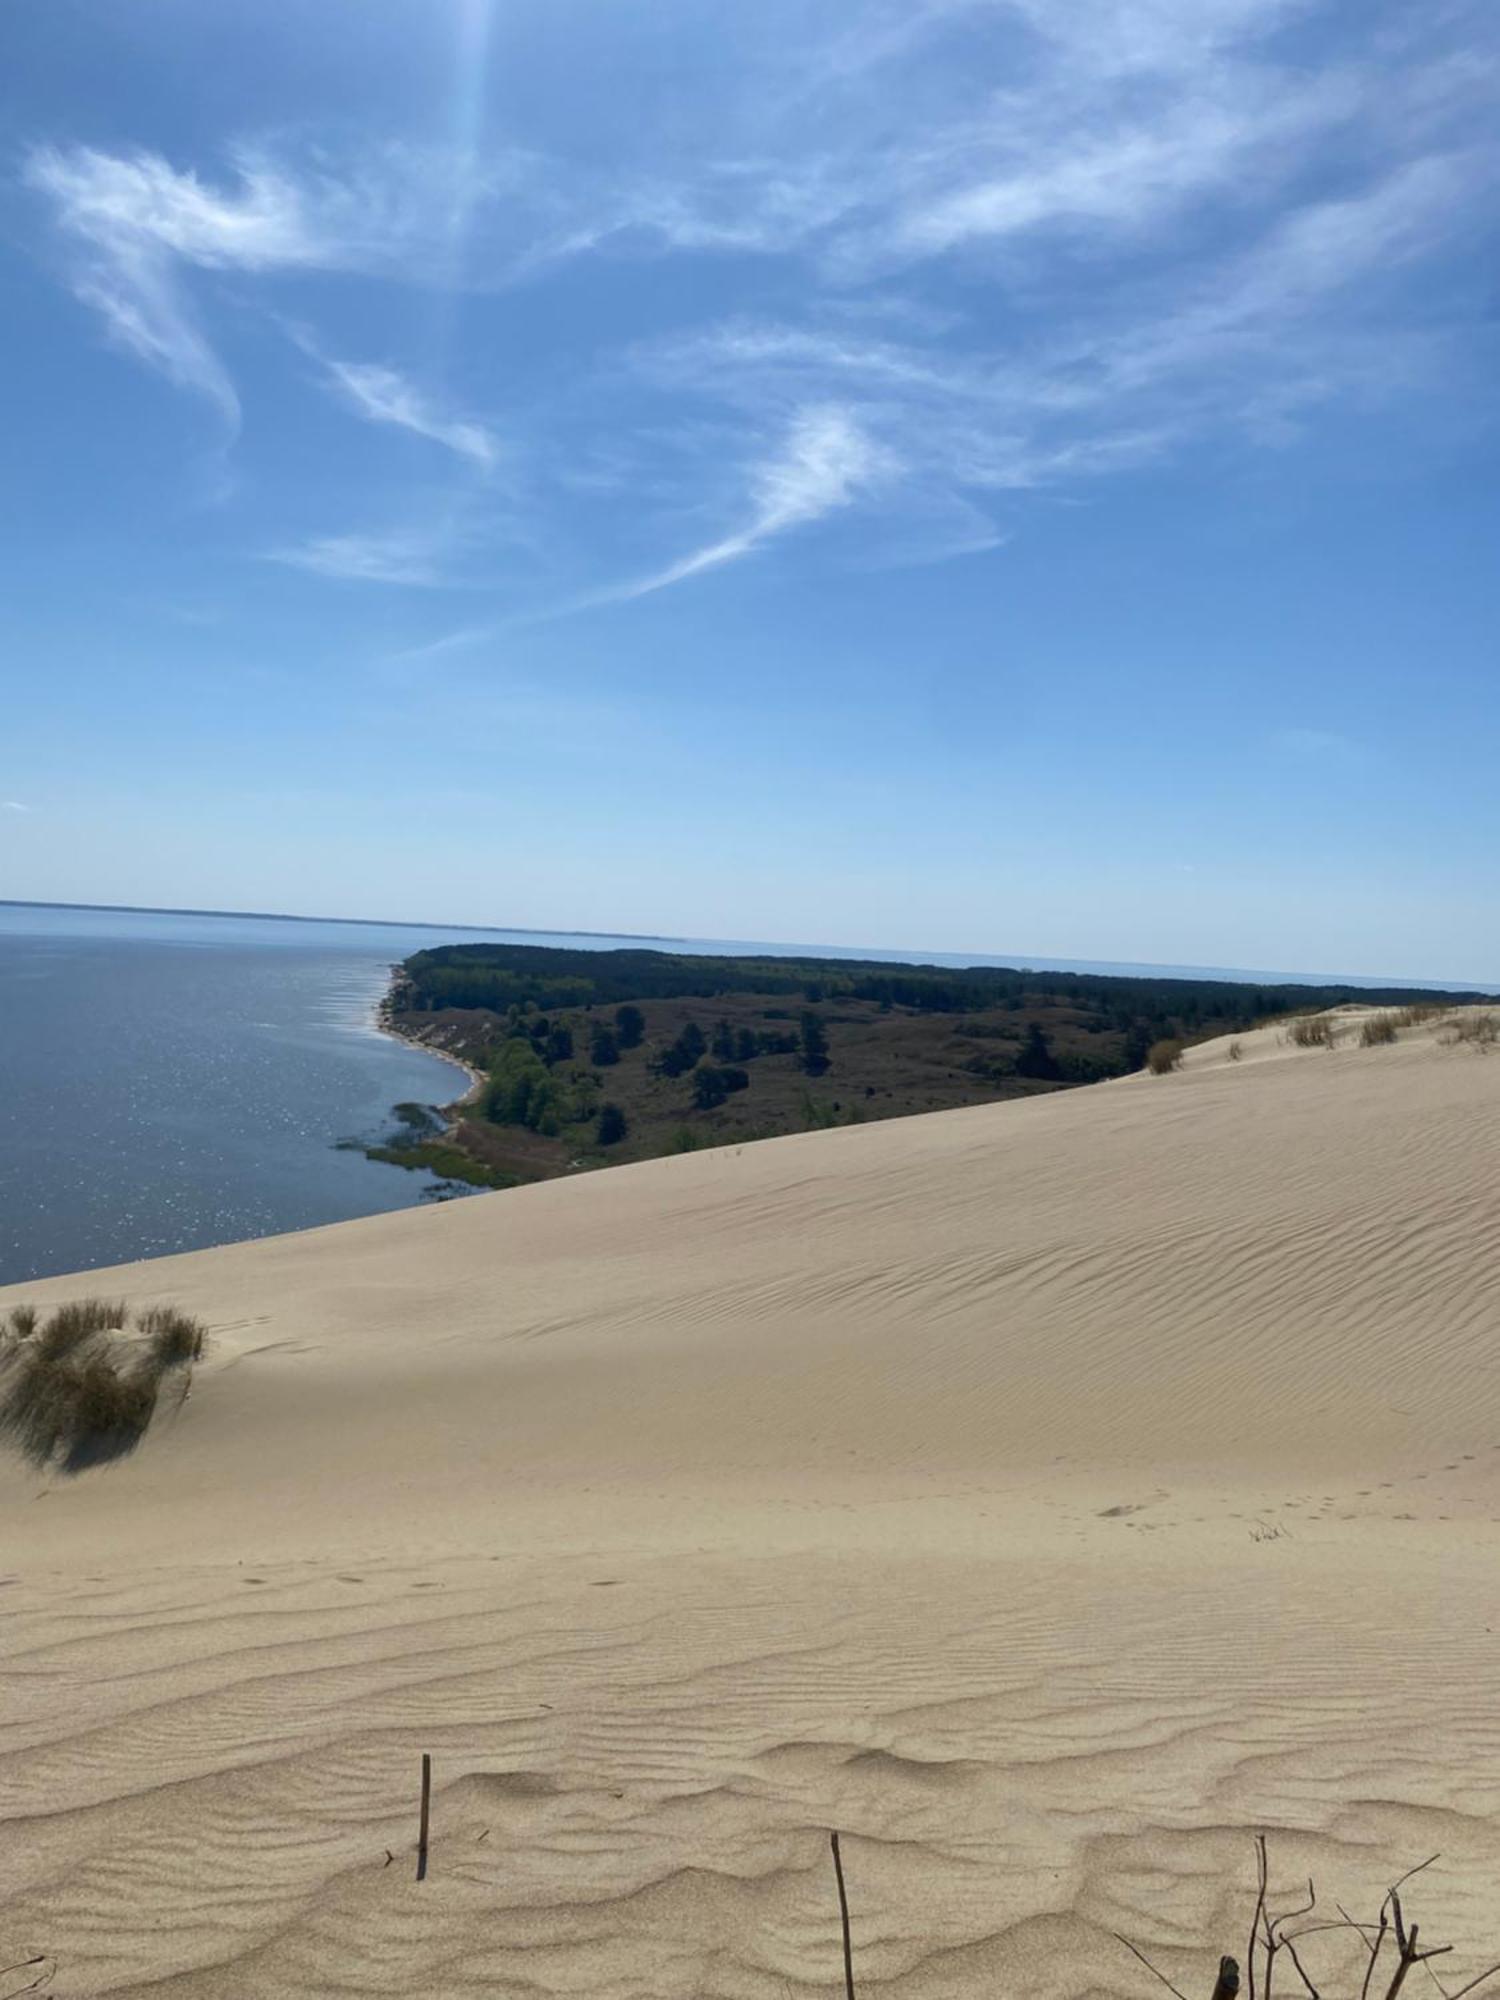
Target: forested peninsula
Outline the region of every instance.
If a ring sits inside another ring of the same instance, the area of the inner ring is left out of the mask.
[[[374,1156],[484,1186],[507,1186],[599,1166],[836,1125],[864,1122],[1073,1088],[1171,1062],[1173,1047],[1348,1003],[1388,1006],[1455,1004],[1478,996],[1401,987],[1283,985],[842,959],[696,955],[649,949],[579,950],[509,944],[465,944],[420,951],[397,968],[383,1014],[389,1030],[468,1064],[480,1080],[440,1121],[406,1105],[399,1128]]]

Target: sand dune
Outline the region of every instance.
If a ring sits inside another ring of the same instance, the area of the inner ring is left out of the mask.
[[[1500,1058],[1413,1028],[1394,1047],[1294,1050],[1273,1030],[1192,1051],[1180,1075],[664,1161],[0,1294],[0,1306],[104,1292],[181,1304],[213,1328],[189,1398],[126,1461],[68,1480],[1,1460],[0,1964],[52,1953],[55,1993],[769,1996],[842,1990],[827,1827],[844,1830],[862,1992],[905,1996],[1143,1994],[1153,1983],[1109,1935],[1124,1929],[1195,1995],[1244,1927],[1250,1830],[1268,1827],[1279,1878],[1356,1899],[1437,1848],[1418,1913],[1459,1941],[1450,1986],[1500,1951],[1500,1730],[1492,1695],[1500,1633],[1500,1287],[1494,1206],[1500,1157]],[[431,1875],[412,1879],[419,1752],[437,1766]]]

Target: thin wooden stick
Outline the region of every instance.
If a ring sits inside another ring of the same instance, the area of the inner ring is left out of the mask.
[[[856,2000],[853,1969],[851,1929],[845,1881],[841,1859],[839,1834],[835,1830],[830,1836],[841,1915],[846,2000]]]
[[[1248,2000],[1256,2000],[1257,1993],[1255,1955],[1265,1911],[1268,1877],[1268,1864],[1265,1835],[1257,1835],[1256,1842],[1258,1873],[1258,1894],[1252,1917],[1247,1955]],[[1268,2000],[1271,1974],[1271,1960],[1267,1960],[1266,1987]]]
[[[416,1879],[421,1882],[426,1877],[428,1858],[431,1780],[431,1757],[429,1753],[422,1753],[421,1766],[421,1790],[418,1849]]]
[[[1172,1993],[1180,2000],[1187,2000],[1178,1987],[1129,1939],[1120,1933],[1113,1933],[1117,1940],[1121,1943]]]

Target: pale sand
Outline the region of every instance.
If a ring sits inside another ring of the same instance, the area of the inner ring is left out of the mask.
[[[1442,1965],[1450,1989],[1500,1950],[1500,1054],[1440,1046],[1421,1029],[1393,1048],[1292,1051],[1271,1031],[1193,1052],[1183,1074],[690,1156],[12,1291],[0,1305],[108,1292],[180,1302],[214,1328],[188,1402],[129,1461],[67,1481],[0,1461],[4,1689],[0,1702],[0,1962],[55,1953],[57,1994],[763,1996],[842,1991],[827,1827],[843,1829],[862,1996],[1159,1994],[1109,1932],[1129,1931],[1196,2000],[1245,1928],[1252,1828],[1271,1830],[1276,1879],[1367,1903],[1394,1871],[1440,1848],[1411,1905],[1460,1949]],[[418,1755],[436,1764],[431,1876],[413,1881]]]

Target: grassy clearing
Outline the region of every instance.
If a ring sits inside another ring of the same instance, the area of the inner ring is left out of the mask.
[[[120,1456],[135,1448],[151,1423],[165,1381],[181,1375],[184,1394],[190,1369],[202,1352],[207,1331],[201,1323],[172,1307],[151,1307],[133,1319],[125,1302],[90,1298],[60,1307],[44,1321],[33,1307],[17,1307],[0,1328],[0,1433],[34,1465],[75,1472]]]

